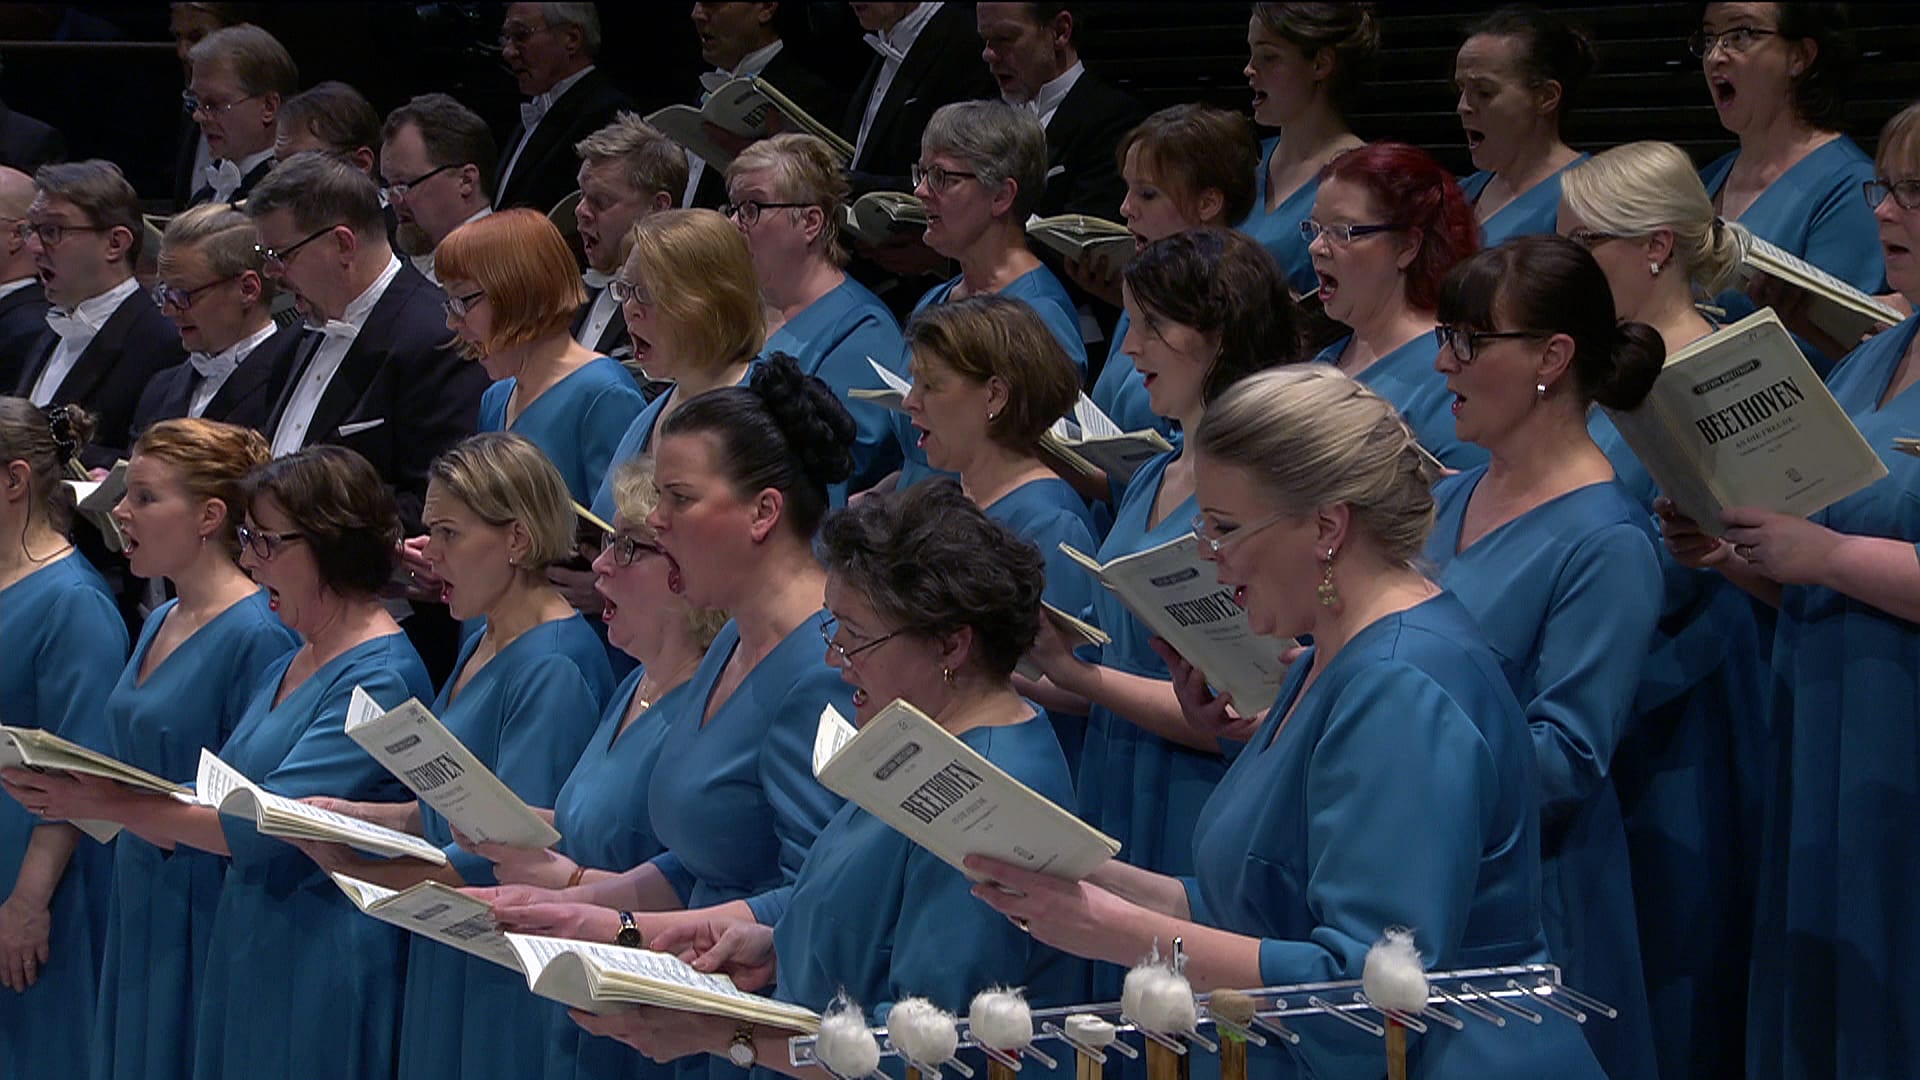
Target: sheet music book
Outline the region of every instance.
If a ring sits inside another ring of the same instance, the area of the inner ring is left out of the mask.
[[[212,751],[202,748],[193,800],[227,815],[251,820],[261,835],[339,843],[379,856],[416,858],[439,866],[448,863],[444,852],[424,839],[266,791],[218,758]]]
[[[139,790],[175,796],[187,793],[187,788],[41,729],[0,726],[0,769],[19,768],[103,777]],[[122,829],[114,822],[80,820],[69,822],[100,843],[111,841]]]
[[[812,134],[827,143],[844,164],[852,161],[854,147],[829,126],[815,119],[767,81],[756,75],[729,79],[713,90],[699,107],[681,104],[660,109],[646,117],[647,122],[684,148],[705,160],[711,167],[724,171],[736,155],[717,141],[704,129],[708,123],[741,139],[756,141],[784,131]],[[783,121],[775,122],[776,113]]]

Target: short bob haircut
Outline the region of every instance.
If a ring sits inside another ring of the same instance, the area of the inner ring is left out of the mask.
[[[677,362],[708,370],[748,361],[760,352],[766,337],[764,308],[747,243],[737,228],[722,215],[706,208],[655,212],[637,222],[633,230],[633,248],[626,265],[626,276],[649,291],[658,317],[669,324]]]
[[[145,430],[132,447],[131,455],[155,458],[175,469],[186,492],[197,500],[221,500],[226,512],[218,536],[229,557],[238,558],[240,550],[237,532],[242,518],[244,502],[243,485],[248,473],[271,459],[268,443],[261,434],[247,427],[199,418],[182,418],[157,421]]]
[[[1405,143],[1377,142],[1352,149],[1334,157],[1320,172],[1320,182],[1341,181],[1362,187],[1381,213],[1380,221],[1401,226],[1417,246],[1417,255],[1404,274],[1407,301],[1417,310],[1432,311],[1437,303],[1441,282],[1452,267],[1479,248],[1479,228],[1470,205],[1452,174],[1425,151]]]
[[[612,478],[615,511],[627,522],[627,531],[638,539],[656,544],[659,536],[646,522],[659,503],[659,497],[651,457],[629,459],[615,467]],[[705,653],[729,618],[727,611],[715,608],[695,608],[688,605],[686,611],[688,629],[697,652]]]
[[[455,228],[435,249],[435,271],[441,281],[470,281],[484,293],[491,313],[490,334],[482,349],[488,354],[568,332],[574,315],[587,298],[576,262],[560,232],[545,215],[531,209],[519,208],[488,215]]]
[[[1124,172],[1127,154],[1137,147],[1142,165],[1149,168],[1183,212],[1195,218],[1194,204],[1206,190],[1218,190],[1222,199],[1221,221],[1207,223],[1231,226],[1248,217],[1256,197],[1256,174],[1261,164],[1258,143],[1246,118],[1238,113],[1201,104],[1179,104],[1155,112],[1125,135],[1116,147],[1116,162]]]
[[[518,569],[543,575],[546,567],[570,559],[575,552],[572,504],[566,484],[548,457],[526,437],[508,432],[483,432],[467,437],[434,459],[429,469],[429,482],[438,484],[486,524],[499,528],[518,522],[530,535],[529,549]]]
[[[1255,371],[1299,360],[1303,346],[1302,319],[1280,268],[1265,247],[1234,231],[1222,229],[1198,229],[1177,233],[1146,245],[1123,270],[1123,280],[1155,333],[1161,320],[1178,323],[1219,339],[1218,353],[1202,387],[1202,401],[1211,402],[1236,382]]]
[[[365,599],[374,598],[394,574],[402,528],[393,496],[372,465],[353,449],[321,444],[264,463],[248,474],[242,486],[245,513],[253,517],[261,501],[269,499],[290,519],[293,531],[300,533],[313,556],[323,586],[338,596]]]
[[[1077,403],[1080,381],[1077,368],[1036,311],[1024,301],[990,294],[929,306],[912,317],[903,335],[914,354],[915,381],[926,380],[925,358],[937,359],[960,377],[979,385],[998,377],[1008,385],[1007,405],[988,424],[987,435],[997,444],[1017,452],[1032,452],[1042,435]]]
[[[966,628],[972,632],[973,653],[988,676],[1004,680],[1037,638],[1046,565],[1035,546],[979,510],[951,477],[938,477],[891,493],[869,496],[830,517],[823,527],[820,544],[827,569],[868,601],[895,631],[933,640]]]
[[[1034,112],[997,101],[975,100],[949,103],[935,110],[922,133],[922,155],[948,154],[964,161],[977,175],[978,182],[991,189],[1010,179],[1017,188],[1009,215],[1020,222],[1038,209],[1044,194],[1048,157],[1045,129]]]
[[[729,184],[737,177],[750,172],[767,172],[777,200],[809,204],[784,211],[796,217],[815,205],[823,212],[823,224],[818,241],[822,254],[836,266],[844,266],[850,257],[840,234],[840,224],[850,196],[850,184],[845,170],[826,143],[812,134],[784,133],[753,143],[740,153],[726,171]]]

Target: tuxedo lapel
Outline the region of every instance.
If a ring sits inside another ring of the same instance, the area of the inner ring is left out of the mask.
[[[308,331],[299,323],[288,330],[298,336],[293,346],[286,376],[279,388],[270,411],[267,426],[262,429],[270,438],[278,428],[283,414],[287,408],[295,388],[306,373],[306,369],[324,337],[316,331]]]
[[[139,305],[152,303],[137,291],[123,300],[78,358],[74,366],[55,391],[52,401],[62,403],[88,400],[112,372],[116,362],[123,354],[128,335],[139,314]]]
[[[51,358],[58,341],[57,337],[50,328],[43,331],[31,352],[32,360],[25,366],[20,378],[12,390],[13,397],[28,397],[35,383]]]
[[[205,411],[205,416],[271,432],[266,425],[281,388],[286,385],[291,366],[303,343],[304,332],[298,329],[281,330],[262,343],[239,364],[214,395]]]

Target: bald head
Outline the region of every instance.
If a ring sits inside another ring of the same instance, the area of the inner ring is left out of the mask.
[[[13,218],[24,218],[35,194],[34,182],[29,175],[9,167],[0,166],[0,217]]]

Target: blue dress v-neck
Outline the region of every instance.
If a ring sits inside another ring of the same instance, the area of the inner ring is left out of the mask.
[[[615,452],[624,434],[646,404],[630,372],[618,361],[602,355],[573,371],[534,400],[508,426],[505,414],[518,380],[510,377],[491,384],[482,395],[478,425],[480,431],[511,431],[532,440],[558,469],[573,499],[585,505],[591,501],[616,460]]]
[[[1452,410],[1453,395],[1446,387],[1446,377],[1433,368],[1439,347],[1434,335],[1423,333],[1389,351],[1354,376],[1397,408],[1422,446],[1449,468],[1462,471],[1485,464],[1489,457],[1483,448],[1458,438]],[[1353,340],[1349,334],[1330,345],[1315,358],[1315,362],[1336,364]]]

